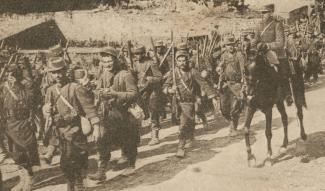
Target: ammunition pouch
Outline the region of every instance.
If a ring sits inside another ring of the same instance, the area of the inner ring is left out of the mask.
[[[68,114],[64,116],[62,116],[58,114],[53,117],[53,119],[55,126],[60,127],[62,127],[73,124],[74,123],[80,118],[78,115],[70,114]]]

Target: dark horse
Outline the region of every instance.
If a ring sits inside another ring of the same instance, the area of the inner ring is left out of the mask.
[[[256,162],[255,156],[253,155],[250,144],[250,137],[249,139],[251,121],[256,111],[258,110],[262,111],[265,115],[266,121],[266,126],[265,133],[267,140],[267,157],[263,163],[267,165],[272,165],[272,159],[271,161],[272,151],[271,143],[272,135],[272,109],[275,104],[280,113],[284,129],[284,138],[282,148],[286,148],[288,144],[288,117],[285,108],[284,104],[284,100],[279,93],[283,87],[281,77],[282,77],[276,66],[271,66],[268,62],[266,58],[266,50],[250,50],[248,54],[248,64],[246,68],[247,96],[247,110],[245,124],[245,138],[248,156],[248,161],[249,167],[252,162]],[[298,113],[299,122],[301,130],[301,136],[304,141],[307,137],[305,133],[302,121],[302,108],[301,104],[296,104]],[[295,93],[294,94],[294,98],[296,98]]]

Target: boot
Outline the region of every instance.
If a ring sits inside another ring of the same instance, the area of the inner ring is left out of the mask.
[[[124,152],[123,153],[123,148],[122,151],[122,156],[121,157],[117,162],[118,165],[122,165],[128,162],[128,160]]]
[[[191,138],[187,140],[186,139],[186,143],[184,147],[186,149],[192,148],[194,144],[195,140],[194,138],[195,137]]]
[[[186,140],[184,139],[180,139],[179,142],[178,149],[176,153],[176,157],[180,158],[184,158],[185,156],[185,146]]]
[[[98,164],[98,168],[96,173],[94,174],[88,175],[88,177],[90,180],[97,181],[105,181],[106,179],[106,175],[105,175],[107,164],[107,162],[99,161]]]
[[[230,125],[230,129],[229,136],[237,136],[239,133],[237,129],[237,122],[233,120],[232,120]]]
[[[77,191],[86,191],[85,185],[84,185],[82,176],[80,175],[78,175],[77,179],[76,177],[76,182],[74,186],[74,190]]]
[[[123,171],[122,176],[129,176],[133,174],[135,174],[135,167],[134,166],[130,166],[128,167]]]
[[[149,143],[150,146],[156,145],[160,143],[159,138],[159,130],[152,130],[151,135],[151,141]]]
[[[67,182],[67,191],[74,191],[75,189],[74,190],[75,183],[73,181],[69,180]]]

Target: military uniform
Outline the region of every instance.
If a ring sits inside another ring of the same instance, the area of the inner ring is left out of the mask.
[[[180,157],[184,157],[186,151],[184,150],[186,142],[194,139],[195,121],[195,103],[197,98],[200,98],[201,95],[199,81],[199,76],[198,72],[194,69],[188,66],[188,70],[182,70],[176,66],[175,71],[176,88],[177,86],[176,95],[177,99],[180,109],[180,116],[179,137],[179,141],[178,150],[176,156]],[[164,92],[169,94],[169,90],[173,85],[173,76],[171,72],[164,84]],[[176,55],[176,59],[181,56],[184,56],[188,58],[188,51],[178,51]]]
[[[119,63],[114,62],[112,71],[105,69],[99,79],[97,90],[100,96],[100,113],[102,124],[100,128],[101,136],[97,143],[99,158],[97,174],[89,175],[89,179],[101,181],[106,179],[105,173],[107,165],[110,159],[111,155],[112,144],[121,147],[122,151],[122,160],[125,156],[128,167],[123,174],[128,175],[127,173],[134,173],[137,151],[137,146],[140,139],[138,129],[141,122],[137,121],[128,111],[132,104],[136,102],[137,94],[137,86],[136,81],[131,72],[119,68]],[[104,48],[101,53],[103,54],[107,54],[113,58],[116,58],[116,52],[114,48]],[[99,93],[100,91],[105,92],[110,92],[110,97],[104,93]]]
[[[285,54],[284,48],[285,44],[285,40],[284,27],[282,22],[271,16],[268,20],[262,20],[258,25],[255,30],[255,39],[257,43],[262,43],[266,44],[268,51],[267,55],[271,55],[271,59],[269,60],[275,61],[275,65],[276,64],[281,77],[280,78],[280,85],[278,89],[278,100],[281,101],[286,99],[284,98],[289,98],[290,93],[289,82],[289,68],[288,61]],[[270,12],[274,12],[274,4],[265,6],[266,10]],[[270,51],[274,51],[276,55],[275,59]],[[278,58],[278,64],[276,63]],[[272,64],[274,63],[269,63]],[[287,100],[290,101],[292,100]]]
[[[219,87],[220,91],[220,104],[221,112],[224,117],[231,122],[230,130],[232,134],[237,129],[239,117],[243,107],[243,99],[241,89],[242,91],[242,82],[244,71],[244,65],[241,52],[236,51],[232,52],[226,50],[221,57],[221,61],[219,66],[220,76],[221,83],[218,83],[223,87]],[[227,43],[231,45],[235,42],[233,38],[227,39]]]
[[[19,189],[25,188],[27,190],[31,190],[32,178],[33,173],[32,170],[32,166],[36,166],[40,164],[39,161],[37,143],[35,134],[35,130],[32,126],[32,115],[34,111],[33,100],[33,89],[26,85],[24,86],[18,78],[18,77],[23,74],[19,74],[20,68],[16,66],[12,66],[8,71],[14,73],[16,80],[15,82],[7,80],[3,85],[0,90],[0,99],[3,105],[2,112],[4,116],[6,122],[6,126],[5,130],[6,134],[13,145],[12,150],[12,156],[16,164],[22,167],[21,182],[15,187]]]
[[[156,144],[159,143],[158,137],[158,133],[160,128],[160,114],[163,110],[163,105],[161,101],[162,94],[161,83],[162,79],[162,75],[159,69],[159,64],[154,62],[150,60],[141,60],[143,61],[138,61],[134,63],[134,69],[133,71],[138,81],[138,87],[140,96],[138,102],[145,112],[146,116],[150,115],[152,135],[152,140],[153,140],[152,144]],[[138,54],[143,54],[145,51],[144,47],[140,47],[135,50]]]

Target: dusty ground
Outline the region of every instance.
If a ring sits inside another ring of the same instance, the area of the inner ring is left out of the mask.
[[[252,128],[252,148],[257,158],[257,168],[251,168],[247,167],[245,146],[243,135],[233,138],[229,138],[227,125],[221,117],[215,122],[211,117],[209,129],[202,129],[201,125],[196,126],[196,146],[189,151],[187,157],[181,161],[174,157],[177,143],[177,126],[171,126],[165,121],[161,136],[162,144],[151,147],[147,146],[149,134],[143,134],[138,157],[136,175],[126,178],[120,176],[121,172],[109,168],[107,172],[108,180],[102,185],[97,185],[93,182],[85,181],[91,190],[125,190],[132,191],[189,190],[198,191],[223,190],[230,191],[253,190],[260,191],[283,190],[319,191],[324,190],[325,186],[324,180],[325,176],[325,136],[324,125],[325,121],[324,114],[325,77],[322,75],[320,83],[307,90],[308,110],[305,110],[305,124],[308,135],[308,141],[304,144],[299,138],[299,132],[295,115],[295,109],[291,107],[287,109],[289,117],[289,131],[290,145],[285,155],[279,155],[278,151],[282,141],[283,133],[280,116],[274,108],[273,127],[273,139],[272,145],[275,153],[273,157],[275,164],[271,167],[262,166],[266,153],[266,140],[264,134],[264,127],[265,121],[260,112],[254,117]],[[65,182],[57,164],[59,159],[57,156],[52,167],[45,166],[37,173],[35,189],[40,191],[61,190],[66,190]],[[16,176],[8,166],[0,166],[5,174],[5,179]],[[95,155],[91,155],[90,172],[95,171]],[[12,178],[6,183],[12,185],[17,182],[17,178]],[[116,150],[113,154],[113,160],[120,156],[120,152]]]
[[[136,174],[132,177],[124,178],[120,176],[121,172],[109,168],[107,172],[108,180],[102,185],[97,185],[93,182],[85,181],[91,190],[109,190],[154,191],[169,190],[208,191],[212,190],[239,191],[243,190],[270,191],[286,190],[317,191],[325,190],[325,149],[325,133],[324,128],[325,120],[324,115],[325,77],[321,76],[321,83],[308,89],[307,96],[308,108],[305,112],[305,125],[309,138],[306,143],[300,142],[294,107],[288,108],[290,146],[285,155],[279,156],[278,151],[282,142],[283,134],[280,116],[274,108],[273,127],[273,140],[274,158],[275,164],[271,167],[264,167],[262,163],[266,155],[266,139],[264,135],[264,127],[265,121],[261,113],[257,114],[253,121],[252,148],[257,158],[258,168],[247,168],[246,151],[243,135],[232,138],[228,138],[228,125],[221,116],[215,122],[210,115],[210,129],[203,129],[201,125],[197,125],[196,136],[197,143],[194,148],[189,151],[187,157],[181,161],[174,157],[177,144],[177,126],[170,126],[168,121],[164,122],[164,128],[161,132],[161,144],[150,148],[147,144],[151,135],[144,133],[139,151]],[[164,9],[151,9],[140,11],[136,9],[116,11],[108,10],[94,13],[94,10],[54,13],[5,16],[0,17],[0,37],[9,34],[46,19],[55,18],[61,29],[68,39],[85,40],[91,39],[118,40],[125,38],[135,38],[141,41],[149,41],[146,35],[156,37],[163,36],[168,39],[172,28],[176,37],[189,35],[206,34],[218,23],[222,32],[231,32],[238,33],[240,29],[252,27],[257,20],[252,13],[242,16],[225,12],[223,7],[214,9],[199,7],[193,9],[189,6],[172,13]],[[44,191],[60,190],[66,191],[66,184],[58,165],[59,158],[56,157],[52,166],[44,166],[36,173],[35,190]],[[0,166],[5,175],[6,185],[14,185],[18,180],[16,171],[9,165]],[[94,172],[96,164],[96,155],[91,155],[90,160],[90,172]],[[120,153],[116,150],[113,154],[113,159],[119,158]],[[149,128],[144,128],[143,132],[148,132]]]

